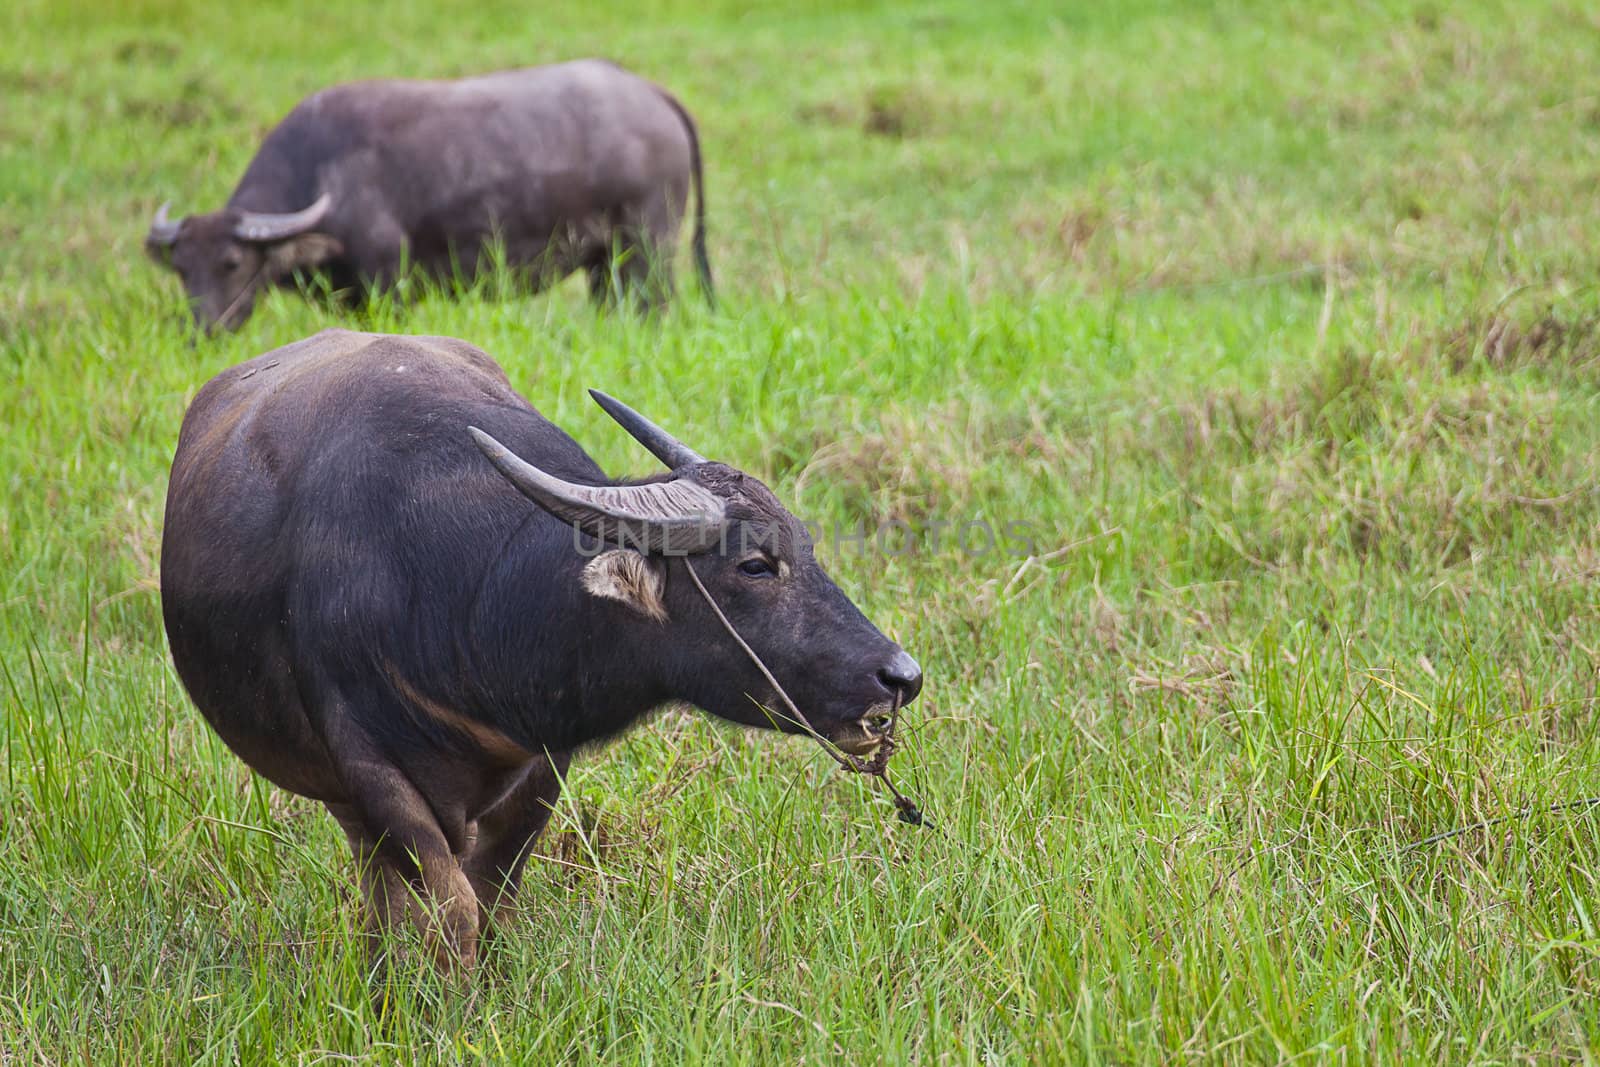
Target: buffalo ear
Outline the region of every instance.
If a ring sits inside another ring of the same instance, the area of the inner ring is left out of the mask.
[[[582,584],[585,590],[595,596],[619,601],[652,621],[664,622],[667,618],[664,596],[664,578],[660,562],[648,559],[639,552],[625,549],[614,549],[603,552],[586,564],[582,572]]]
[[[145,253],[153,262],[167,269],[173,269],[172,257],[173,247],[172,243],[159,242],[147,239],[143,244]]]
[[[313,268],[343,253],[342,243],[333,237],[323,233],[311,232],[292,237],[272,244],[267,250],[267,271],[273,277],[284,277],[296,271]]]

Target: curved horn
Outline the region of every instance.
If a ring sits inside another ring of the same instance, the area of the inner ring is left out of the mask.
[[[553,515],[604,541],[635,544],[652,553],[686,554],[704,551],[720,543],[725,523],[725,504],[722,498],[697,483],[683,479],[630,486],[584,486],[559,479],[526,462],[484,431],[470,425],[467,429],[482,452],[517,489]]]
[[[260,213],[245,211],[240,213],[240,217],[234,229],[234,235],[243,240],[258,242],[273,242],[302,234],[316,227],[322,220],[332,205],[332,196],[325,192],[313,204],[299,211],[288,213]]]
[[[152,221],[146,240],[147,244],[164,247],[171,246],[176,242],[181,225],[181,220],[174,222],[169,218],[170,200],[160,205]]]
[[[632,436],[670,469],[675,470],[688,466],[706,464],[708,460],[683,444],[652,422],[627,405],[597,390],[592,389],[588,391],[597,404]]]

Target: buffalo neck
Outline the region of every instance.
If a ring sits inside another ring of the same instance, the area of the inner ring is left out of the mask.
[[[537,514],[510,535],[502,552],[490,562],[470,609],[467,644],[473,653],[480,692],[474,695],[485,716],[530,750],[566,750],[615,736],[668,698],[657,659],[665,625],[640,618],[623,605],[596,597],[583,589],[580,575],[590,559],[574,545],[571,527],[547,515]]]

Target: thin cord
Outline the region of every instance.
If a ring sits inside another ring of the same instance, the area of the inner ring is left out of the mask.
[[[690,559],[684,557],[685,567],[696,587],[727,632],[755,665],[793,715],[792,721],[803,728],[835,762],[847,770],[880,778],[893,796],[900,820],[911,825],[925,825],[925,818],[914,802],[899,791],[888,777],[887,763],[895,748],[894,734],[901,705],[900,692],[896,689],[889,725],[872,760],[863,760],[843,751],[816,730],[783,688],[759,656],[741,636],[711,595],[696,572]]]

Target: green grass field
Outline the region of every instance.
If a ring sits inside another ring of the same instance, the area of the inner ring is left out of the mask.
[[[470,5],[14,0],[0,24],[0,1064],[204,1062],[871,1063],[1600,1061],[1600,810],[1571,805],[1600,793],[1600,289],[1600,14],[1579,3],[848,3],[747,11],[724,0]],[[428,300],[355,319],[369,328],[462,336],[500,358],[520,389],[618,475],[653,467],[583,392],[612,390],[712,455],[757,473],[802,516],[830,525],[1028,522],[1037,554],[966,551],[950,536],[895,557],[824,544],[834,577],[928,672],[895,768],[937,827],[905,827],[871,782],[838,773],[815,747],[671,712],[579,764],[525,885],[526,921],[465,991],[408,956],[369,997],[348,850],[322,810],[254,780],[189,706],[166,655],[155,583],[167,468],[187,399],[219,369],[347,318],[285,294],[266,301],[239,335],[190,346],[175,280],[143,259],[140,240],[158,202],[185,212],[219,207],[266,129],[308,91],[358,76],[450,74],[604,53],[674,88],[701,122],[720,312],[687,297],[659,324],[592,313],[576,283],[539,298]]]

